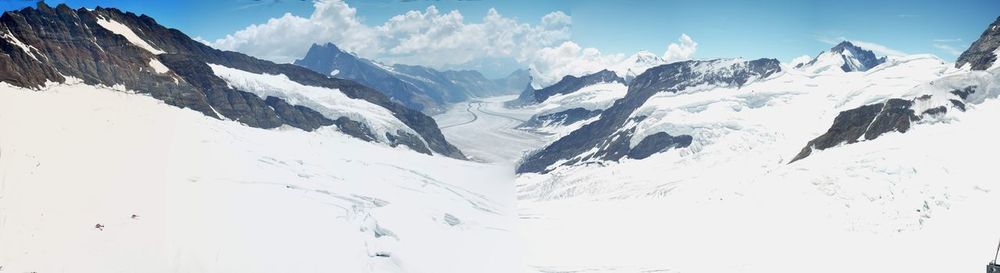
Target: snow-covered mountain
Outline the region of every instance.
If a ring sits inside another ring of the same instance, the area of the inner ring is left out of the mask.
[[[954,67],[973,70],[966,73],[956,72],[949,76],[937,78],[917,86],[905,93],[900,93],[897,98],[890,98],[841,112],[835,119],[829,130],[825,133],[808,142],[802,150],[792,161],[803,159],[815,151],[877,138],[888,132],[906,133],[912,126],[950,120],[949,112],[964,112],[973,105],[982,103],[988,98],[994,98],[1000,94],[1000,85],[996,82],[1000,79],[993,63],[1000,52],[1000,31],[996,30],[1000,24],[1000,16],[997,21],[990,25],[977,41],[972,44],[968,50],[961,55]],[[989,70],[985,72],[975,72],[978,70]]]
[[[627,82],[631,82],[636,77],[650,68],[666,64],[666,60],[651,52],[645,51],[640,51],[625,59],[620,63],[608,69],[613,71]]]
[[[574,130],[594,120],[616,100],[625,96],[628,87],[623,83],[618,81],[596,83],[582,87],[571,93],[554,95],[539,103],[525,108],[535,114],[525,123],[521,124],[518,128],[559,136]]]
[[[40,3],[34,8],[5,12],[0,18],[0,197],[0,272],[513,272],[521,270],[513,226],[515,213],[509,168],[463,160],[465,156],[445,140],[432,118],[393,102],[379,92],[352,81],[332,78],[295,65],[276,64],[237,53],[216,50],[193,40],[178,30],[165,28],[149,17],[107,8],[77,9]]]
[[[379,92],[351,81],[331,78],[294,65],[278,64],[253,58],[239,53],[216,50],[191,39],[179,31],[161,26],[152,18],[105,8],[72,10],[66,4],[53,8],[41,3],[36,7],[5,13],[0,19],[0,32],[5,33],[0,41],[0,47],[5,54],[1,60],[0,79],[15,86],[29,88],[41,88],[51,83],[64,83],[76,78],[89,85],[100,85],[147,94],[168,104],[193,110],[213,118],[234,120],[249,126],[269,129],[288,125],[311,132],[326,126],[334,126],[344,133],[364,140],[404,146],[425,154],[434,153],[462,159],[462,153],[446,141],[432,118],[393,102]]]
[[[382,92],[394,100],[407,106],[431,114],[442,112],[446,105],[467,100],[471,98],[486,97],[513,94],[529,82],[528,70],[517,70],[504,78],[492,80],[486,78],[478,72],[470,70],[456,71],[439,71],[428,67],[398,64],[390,66],[356,56],[352,53],[343,51],[331,43],[321,45],[314,44],[303,58],[295,61],[294,63],[320,73],[343,79],[353,80]]]
[[[751,61],[739,59],[721,59],[708,61],[689,61],[673,63],[648,70],[630,83],[625,97],[616,101],[595,121],[586,125],[527,157],[518,167],[517,172],[547,172],[561,165],[571,165],[590,161],[617,160],[627,156],[631,158],[644,158],[653,153],[672,147],[685,147],[691,143],[691,136],[662,133],[635,136],[636,125],[647,117],[642,115],[633,115],[649,98],[658,93],[677,93],[684,92],[688,89],[701,89],[714,86],[721,87],[738,87],[753,81],[766,78],[781,71],[780,63],[773,59],[762,59]]]
[[[603,70],[598,72],[578,77],[570,75],[565,76],[558,82],[544,88],[535,90],[532,86],[528,85],[515,100],[505,103],[509,107],[523,107],[542,103],[554,96],[571,94],[591,85],[605,83],[619,83],[624,84],[624,80],[614,72],[607,70]]]
[[[893,56],[874,66],[858,59],[865,73],[842,73],[844,64],[831,62],[830,69],[765,69],[745,77],[718,77],[719,81],[677,86],[696,71],[713,71],[726,65],[705,66],[699,70],[676,63],[651,69],[631,83],[627,94],[596,120],[526,157],[518,168],[518,191],[522,213],[533,217],[522,225],[524,241],[533,242],[527,263],[537,265],[538,272],[593,270],[603,264],[630,265],[619,271],[714,272],[721,269],[745,272],[795,272],[803,268],[823,272],[892,271],[921,272],[981,270],[981,265],[993,258],[1000,221],[989,217],[1000,203],[991,163],[984,155],[998,153],[996,118],[1000,113],[1000,69],[993,68],[988,42],[998,37],[988,30],[970,49],[962,64],[950,63],[930,55]],[[593,233],[614,234],[597,243],[603,247],[588,249],[556,244]],[[719,248],[735,254],[719,259]],[[656,250],[623,253],[619,249]]]
[[[828,51],[822,52],[817,56],[808,62],[795,64],[795,68],[814,73],[822,73],[828,71],[859,72],[867,71],[872,68],[887,61],[885,57],[878,58],[872,51],[861,48],[847,41],[843,41],[832,48]]]
[[[529,120],[518,126],[520,128],[558,136],[585,124],[601,114],[603,110],[610,106],[612,102],[624,96],[626,88],[625,80],[612,71],[608,70],[603,70],[599,72],[579,77],[566,76],[558,82],[550,86],[536,90],[529,85],[516,99],[505,103],[507,108],[520,108],[521,110],[535,113]]]

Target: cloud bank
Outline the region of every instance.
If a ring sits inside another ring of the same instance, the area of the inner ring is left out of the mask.
[[[516,19],[504,16],[494,9],[490,9],[480,22],[468,23],[459,11],[442,12],[432,5],[422,11],[414,10],[392,17],[379,25],[368,25],[362,22],[355,9],[341,0],[318,0],[313,3],[315,10],[307,18],[288,13],[260,24],[252,25],[207,44],[220,49],[236,51],[278,62],[291,62],[304,55],[311,44],[332,42],[341,48],[364,57],[391,64],[398,63],[424,65],[436,68],[455,67],[484,60],[509,58],[532,70],[536,85],[547,85],[566,75],[580,75],[598,71],[624,59],[623,54],[605,54],[594,48],[586,48],[571,41],[572,18],[561,11],[550,12],[534,23],[521,22]],[[690,58],[698,46],[688,35],[682,35],[678,42],[669,44],[663,58],[670,60],[682,60]]]

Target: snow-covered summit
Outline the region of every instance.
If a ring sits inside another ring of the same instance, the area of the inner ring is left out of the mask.
[[[886,57],[879,58],[872,51],[857,46],[848,41],[844,41],[832,47],[829,51],[821,52],[819,55],[808,62],[797,64],[795,68],[815,73],[821,73],[831,71],[856,72],[861,72],[866,71],[886,61]]]
[[[663,58],[651,52],[643,50],[636,53],[627,58],[620,63],[608,69],[614,72],[619,76],[623,78],[628,82],[630,81],[650,68],[668,63]]]

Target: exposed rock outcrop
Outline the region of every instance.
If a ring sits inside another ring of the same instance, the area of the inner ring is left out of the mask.
[[[960,55],[955,64],[956,68],[960,68],[967,65],[973,70],[985,70],[993,66],[997,60],[1000,47],[1000,16],[981,34],[981,37],[971,44],[969,48]]]

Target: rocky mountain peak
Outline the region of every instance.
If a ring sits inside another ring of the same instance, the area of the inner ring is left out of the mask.
[[[861,48],[848,41],[842,41],[830,49],[830,52],[841,53],[842,53],[846,50],[853,52],[865,51]]]
[[[997,58],[1000,53],[1000,17],[998,17],[965,52],[960,55],[955,64],[957,68],[961,68],[965,66],[973,70],[984,70],[998,66]]]
[[[570,75],[565,76],[562,80],[552,85],[536,91],[534,93],[535,102],[543,102],[552,96],[560,94],[569,94],[587,86],[599,83],[607,83],[614,82],[625,83],[625,80],[616,73],[608,69],[604,69],[595,73],[578,77]]]
[[[842,41],[833,47],[828,51],[822,52],[816,57],[808,62],[796,65],[795,68],[809,70],[815,72],[821,72],[838,68],[844,72],[859,72],[866,71],[886,61],[886,57],[879,58],[875,53],[870,50],[860,47],[848,41]]]

